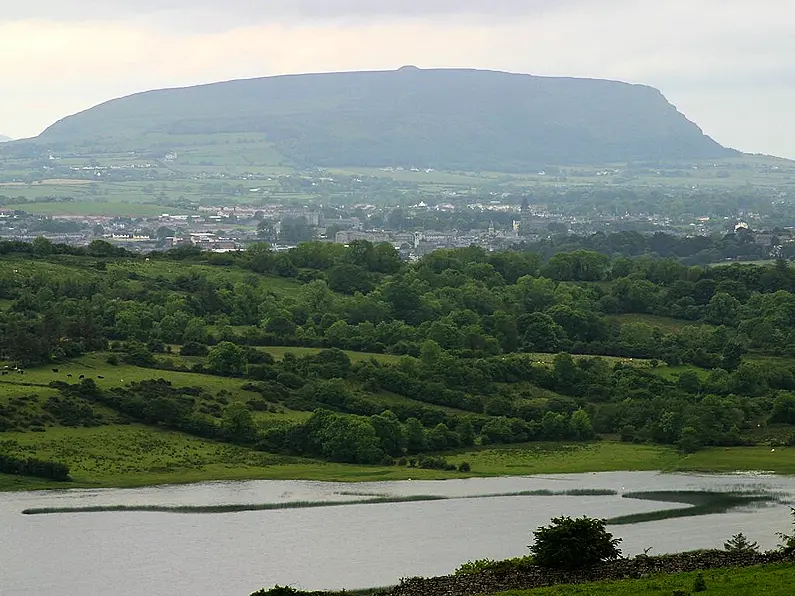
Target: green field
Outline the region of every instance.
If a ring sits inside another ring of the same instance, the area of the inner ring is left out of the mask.
[[[70,466],[74,486],[110,487],[236,479],[299,479],[349,481],[456,478],[462,474],[412,468],[338,464],[271,454],[201,439],[155,427],[114,424],[115,414],[96,405],[96,410],[105,416],[107,425],[93,428],[65,428],[48,425],[44,432],[4,432],[0,439],[16,442],[22,455],[63,462]],[[469,462],[472,476],[490,476],[654,470],[669,472],[709,472],[762,471],[795,475],[795,448],[743,447],[705,449],[690,455],[682,455],[670,447],[621,443],[607,440],[588,444],[532,443],[508,446],[484,446],[444,454],[451,463]],[[0,405],[25,397],[24,407],[34,416],[43,414],[42,403],[57,392],[48,386],[51,381],[76,382],[81,374],[93,379],[105,390],[141,380],[163,378],[178,386],[195,386],[233,401],[248,401],[259,394],[242,389],[246,380],[187,372],[150,369],[124,364],[108,365],[106,353],[95,353],[63,364],[28,369],[23,376],[13,372],[0,379]],[[280,406],[267,411],[253,413],[256,422],[263,425],[305,420],[311,413],[292,411]],[[0,490],[24,489],[63,486],[34,479],[0,476]],[[277,347],[266,349],[279,358],[289,351],[304,355],[318,350]],[[399,357],[350,352],[353,361],[372,357],[389,362]],[[406,397],[378,393],[386,407],[397,402],[408,404]]]
[[[31,214],[54,215],[114,216],[123,217],[148,217],[159,216],[164,213],[169,213],[173,215],[192,213],[187,210],[171,207],[166,207],[149,203],[138,203],[91,201],[76,201],[72,202],[34,203],[18,203],[4,206],[8,209],[21,210]]]
[[[463,476],[490,476],[600,472],[607,471],[732,472],[740,470],[761,470],[795,475],[795,448],[778,449],[773,453],[767,448],[712,448],[687,456],[680,456],[673,448],[608,442],[577,444],[537,443],[500,447],[482,448],[445,454],[448,461],[455,463],[466,461],[472,465],[471,473],[465,474],[396,466],[372,466],[330,463],[315,460],[275,455],[192,437],[181,433],[139,425],[115,425],[92,428],[49,428],[45,432],[3,433],[2,439],[16,441],[24,455],[64,462],[69,465],[74,482],[67,485],[33,479],[0,475],[0,490],[77,487],[125,487],[218,480],[269,479],[298,479],[346,482],[459,478]]]
[[[706,324],[696,321],[691,321],[658,316],[646,314],[623,314],[610,317],[609,319],[619,324],[638,323],[643,323],[658,328],[667,333],[678,332],[683,328],[689,326],[703,326]]]
[[[269,346],[260,348],[260,349],[272,355],[275,359],[279,360],[283,358],[286,353],[291,353],[298,357],[302,357],[316,354],[322,350],[321,348],[292,347],[290,346]],[[359,352],[344,350],[353,363],[374,359],[379,362],[383,363],[392,364],[398,363],[403,356],[374,353]]]
[[[743,568],[733,568],[707,570],[702,573],[708,589],[703,593],[710,595],[731,596],[791,596],[795,582],[795,565],[788,564],[771,565]],[[516,590],[499,593],[493,596],[669,596],[676,593],[691,594],[697,572],[676,574],[660,575],[645,579],[558,586],[531,590]]]

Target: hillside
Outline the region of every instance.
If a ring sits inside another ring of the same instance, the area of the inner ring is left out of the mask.
[[[795,287],[795,269],[779,265],[694,268],[672,262],[666,264],[646,258],[616,260],[588,251],[557,254],[544,263],[518,252],[491,253],[470,249],[432,253],[416,263],[404,264],[390,245],[310,243],[278,253],[263,248],[223,255],[178,249],[146,257],[126,254],[98,240],[87,248],[56,245],[39,238],[33,244],[0,242],[0,487],[31,487],[24,477],[62,481],[68,469],[78,485],[126,485],[237,477],[407,478],[476,473],[480,475],[637,469],[762,470],[795,471],[795,370],[789,309]],[[154,433],[171,444],[145,461],[127,448],[134,442],[143,449]],[[569,459],[539,457],[552,443],[579,452]],[[495,453],[497,445],[524,443],[530,447]],[[28,458],[38,459],[44,471],[31,470]],[[105,456],[101,467],[92,459],[95,452]],[[219,453],[220,443],[236,450]]]
[[[113,100],[55,123],[33,142],[57,150],[80,147],[89,152],[124,151],[158,154],[217,137],[219,143],[238,145],[238,160],[245,160],[244,143],[267,140],[284,166],[413,166],[424,168],[511,171],[529,171],[549,165],[588,164],[631,161],[715,158],[734,154],[704,134],[672,106],[658,90],[645,86],[602,80],[544,77],[479,70],[423,70],[406,66],[396,71],[296,75],[232,81],[186,88],[151,91]]]
[[[0,134],[0,143],[12,141],[13,139],[10,137]]]

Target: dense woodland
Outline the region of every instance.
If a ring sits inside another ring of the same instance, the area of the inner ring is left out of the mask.
[[[9,364],[6,374],[23,374],[26,367],[53,365],[88,352],[105,352],[109,364],[127,363],[152,369],[152,380],[101,390],[91,379],[53,382],[60,395],[42,406],[59,425],[76,426],[135,421],[274,452],[365,464],[408,460],[412,465],[445,466],[444,459],[421,456],[472,445],[550,440],[581,441],[609,435],[628,441],[672,444],[687,452],[708,445],[742,445],[772,438],[785,443],[795,436],[795,300],[795,271],[783,260],[772,265],[688,266],[675,259],[611,257],[595,251],[559,252],[548,258],[527,251],[488,253],[476,248],[438,251],[413,264],[404,264],[390,245],[307,243],[278,254],[262,244],[240,253],[212,254],[186,248],[136,257],[98,241],[83,250],[38,240],[31,244],[0,242],[0,358]],[[189,370],[209,375],[246,378],[251,400],[231,401],[202,387],[176,387],[166,380],[168,370]],[[277,407],[314,413],[302,422],[258,423],[254,414]],[[263,346],[304,346],[323,350],[275,360]],[[18,427],[8,406],[0,409],[0,431]],[[398,356],[352,360],[344,350]]]

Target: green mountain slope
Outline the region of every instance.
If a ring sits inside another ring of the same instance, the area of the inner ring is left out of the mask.
[[[136,150],[168,147],[171,139],[227,133],[260,133],[293,166],[411,166],[442,169],[525,170],[552,164],[589,164],[636,160],[661,160],[715,158],[731,154],[678,112],[657,89],[604,80],[539,77],[490,71],[464,70],[424,70],[408,67],[395,71],[297,75],[233,81],[193,87],[152,91],[114,100],[62,120],[47,129],[37,140],[53,147],[81,145],[85,147]]]

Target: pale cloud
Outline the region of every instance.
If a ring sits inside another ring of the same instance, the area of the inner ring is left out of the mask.
[[[150,0],[106,2],[95,0],[60,4],[31,0],[0,20],[2,91],[0,95],[0,133],[16,136],[33,135],[58,118],[111,98],[147,89],[284,73],[396,68],[407,63],[423,67],[472,67],[547,75],[619,79],[659,87],[676,106],[720,142],[748,151],[773,153],[795,157],[795,120],[790,107],[795,97],[795,70],[789,58],[795,54],[795,2],[763,0],[753,3],[740,0],[660,1],[640,0],[544,2],[540,0],[492,2],[429,0],[422,2],[384,2],[308,0],[278,2]],[[72,5],[68,18],[57,13],[62,4]]]

